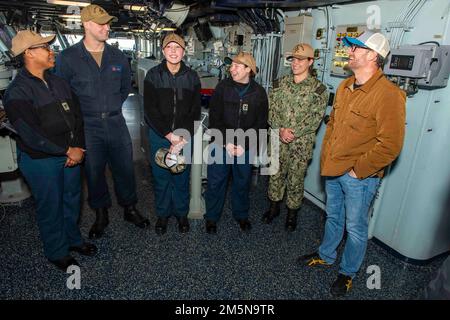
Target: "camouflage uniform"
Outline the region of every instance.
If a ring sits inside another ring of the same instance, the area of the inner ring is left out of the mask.
[[[316,131],[325,113],[328,98],[328,94],[325,86],[318,80],[310,75],[298,84],[294,83],[292,74],[280,79],[278,83],[274,85],[274,89],[270,92],[269,99],[269,123],[272,129],[289,128],[294,129],[295,140],[288,144],[280,142],[279,155],[280,166],[278,172],[274,175],[270,176],[268,192],[268,196],[271,201],[281,201],[284,196],[286,186],[287,188],[287,208],[296,210],[300,207],[303,196],[304,186],[303,184],[308,162],[311,159],[315,136]]]

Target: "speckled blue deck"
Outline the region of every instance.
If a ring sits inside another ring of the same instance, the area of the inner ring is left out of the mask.
[[[121,209],[116,203],[110,211],[110,224],[104,237],[93,242],[100,248],[97,257],[75,256],[81,264],[81,290],[70,290],[66,288],[67,275],[49,264],[43,254],[35,218],[32,199],[26,200],[21,208],[6,207],[5,215],[0,224],[0,299],[235,299],[332,299],[328,291],[337,273],[338,265],[325,269],[311,269],[296,264],[295,260],[298,255],[310,252],[318,247],[323,231],[323,212],[310,202],[306,200],[299,214],[299,226],[295,232],[287,233],[283,227],[286,210],[270,225],[261,224],[260,218],[267,205],[266,195],[267,183],[266,178],[261,178],[257,186],[252,189],[250,217],[254,227],[250,234],[243,234],[232,217],[227,200],[222,218],[219,222],[217,235],[205,234],[203,220],[191,220],[191,232],[182,235],[178,233],[175,219],[171,218],[167,234],[158,237],[154,231],[155,215],[153,209],[153,198],[150,171],[141,159],[136,165],[139,202],[138,207],[151,221],[151,227],[143,231],[124,221]],[[354,287],[345,299],[416,299],[422,296],[423,289],[430,280],[443,259],[439,259],[426,266],[415,266],[404,263],[370,241],[365,260],[360,272],[354,281]],[[367,290],[367,266],[376,264],[381,267],[381,290]],[[94,213],[84,204],[80,224],[83,236],[87,236],[88,231],[94,220]],[[0,207],[0,219],[4,213]]]
[[[250,234],[243,234],[231,216],[230,203],[226,202],[222,218],[219,223],[217,236],[205,234],[203,220],[191,220],[191,231],[187,234],[178,234],[175,218],[171,219],[167,234],[160,237],[154,233],[155,216],[150,171],[140,150],[140,130],[142,97],[136,94],[129,96],[124,105],[123,111],[133,142],[139,201],[138,208],[151,220],[152,226],[144,231],[124,221],[122,211],[115,201],[110,211],[110,224],[104,237],[93,242],[100,248],[97,257],[75,256],[82,266],[81,290],[69,290],[66,286],[68,275],[49,264],[43,254],[34,212],[32,199],[26,200],[21,208],[6,207],[5,213],[0,206],[0,299],[178,299],[272,299],[331,299],[329,287],[336,277],[338,265],[325,269],[311,269],[295,264],[296,257],[316,249],[320,243],[324,226],[323,212],[309,201],[305,201],[300,211],[297,231],[290,233],[284,232],[285,206],[281,215],[270,225],[263,225],[259,219],[268,206],[266,197],[267,179],[263,177],[251,193],[250,216],[253,228]],[[354,287],[345,299],[416,299],[422,297],[423,289],[433,277],[443,258],[425,266],[409,265],[394,257],[373,242],[369,241],[366,257],[360,272],[354,281]],[[366,286],[368,275],[366,271],[368,265],[378,265],[381,270],[381,290],[369,290]],[[95,217],[94,212],[89,208],[84,200],[80,224],[82,234],[86,237]],[[111,178],[109,191],[113,191]]]

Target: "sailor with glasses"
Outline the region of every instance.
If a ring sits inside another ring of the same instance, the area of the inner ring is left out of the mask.
[[[89,256],[95,255],[97,249],[94,245],[84,241],[77,224],[79,216],[81,187],[80,180],[80,163],[84,160],[85,144],[82,119],[79,105],[67,82],[47,71],[55,65],[54,53],[49,46],[56,36],[43,37],[29,30],[20,31],[12,40],[12,55],[25,64],[6,90],[3,102],[8,118],[18,133],[17,142],[17,155],[19,168],[31,189],[36,204],[36,218],[43,244],[44,252],[49,261],[65,272],[70,265],[78,265],[77,261],[69,254],[70,250]]]

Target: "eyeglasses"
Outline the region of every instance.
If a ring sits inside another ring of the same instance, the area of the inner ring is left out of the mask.
[[[366,47],[355,45],[356,44],[352,44],[350,47],[351,52],[353,52],[358,48],[368,50],[369,50],[371,49]]]
[[[34,49],[41,48],[46,50],[49,51],[51,50],[50,46],[48,44],[44,44],[42,45],[38,45],[27,48],[30,49]]]
[[[230,66],[230,67],[232,66],[236,67],[237,66],[242,66],[242,68],[246,68],[249,67],[245,64],[241,63],[232,62]]]

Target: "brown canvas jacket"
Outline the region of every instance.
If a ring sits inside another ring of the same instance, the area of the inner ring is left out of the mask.
[[[337,90],[336,97],[327,127],[322,146],[321,161],[321,176],[339,176],[353,169],[359,179],[375,176],[382,177],[385,169],[399,154],[403,145],[405,126],[405,112],[406,96],[404,92],[386,78],[380,68],[363,86],[353,89],[355,79],[354,75],[343,81]]]

